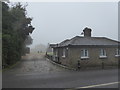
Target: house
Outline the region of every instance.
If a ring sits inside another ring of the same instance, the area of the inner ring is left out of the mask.
[[[78,67],[78,60],[80,63],[80,67],[83,68],[96,66],[98,67],[102,65],[107,66],[111,66],[118,65],[118,61],[120,54],[120,49],[118,48],[118,44],[120,44],[120,42],[104,37],[92,37],[91,34],[91,29],[86,27],[83,31],[84,36],[76,36],[70,39],[65,40],[62,42],[58,44],[54,45],[52,45],[53,51],[53,60],[69,67],[76,68]]]

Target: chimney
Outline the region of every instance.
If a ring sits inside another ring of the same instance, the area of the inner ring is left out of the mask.
[[[91,37],[91,32],[92,30],[91,29],[86,27],[83,31],[84,33],[84,37]]]

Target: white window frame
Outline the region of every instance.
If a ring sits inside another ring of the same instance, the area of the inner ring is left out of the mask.
[[[82,49],[81,52],[81,59],[84,59],[89,58],[89,54],[87,49]]]
[[[66,54],[65,56],[66,52],[65,48],[63,48],[62,55],[63,58],[67,57],[66,56]]]
[[[100,53],[99,57],[102,58],[107,58],[106,50],[104,49],[100,49]]]
[[[119,57],[120,55],[120,49],[117,48],[115,54],[116,57]]]

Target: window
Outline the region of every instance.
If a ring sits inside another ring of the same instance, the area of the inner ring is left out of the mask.
[[[81,49],[81,58],[89,58],[88,55],[88,50],[87,49],[83,49],[82,51]]]
[[[51,48],[52,53],[53,52],[53,48]]]
[[[56,61],[56,57],[58,57],[58,51],[59,50],[55,49],[53,51],[54,56],[53,54],[53,61]]]
[[[58,55],[58,51],[56,49],[55,51],[55,57],[59,56]]]
[[[106,50],[104,49],[100,49],[100,58],[106,58],[107,57],[106,54]]]
[[[120,48],[119,50],[117,47],[115,56],[120,56]]]
[[[65,57],[65,47],[63,50],[62,57]]]

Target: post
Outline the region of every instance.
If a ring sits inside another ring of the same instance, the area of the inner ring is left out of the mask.
[[[104,62],[102,62],[102,69],[104,69]]]
[[[80,60],[78,60],[78,69],[79,71],[81,67],[80,66]]]

